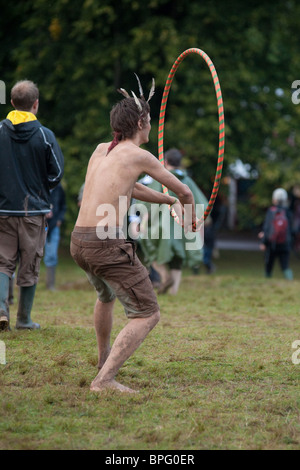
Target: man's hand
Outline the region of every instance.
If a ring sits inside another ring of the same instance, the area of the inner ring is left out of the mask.
[[[264,243],[260,243],[259,246],[259,247],[261,251],[265,251],[266,249],[266,247]],[[264,233],[262,230],[261,232],[259,232],[258,237],[261,241],[264,237]]]
[[[201,224],[198,219],[192,224],[190,224],[188,225],[186,231],[185,229],[185,233],[190,232],[201,232],[199,231],[203,230],[203,221]]]
[[[172,212],[173,209],[175,213],[178,218],[179,223],[182,227],[183,226],[184,216],[184,208],[178,199],[175,200],[177,201],[173,203],[170,208],[171,212]]]

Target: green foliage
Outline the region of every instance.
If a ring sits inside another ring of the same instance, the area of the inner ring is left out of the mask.
[[[171,0],[152,0],[147,3],[129,0],[29,0],[25,2],[17,0],[13,9],[6,4],[2,8],[0,22],[1,51],[0,56],[2,75],[8,90],[17,79],[29,78],[38,83],[41,94],[39,118],[43,124],[53,129],[60,141],[66,160],[65,183],[69,208],[66,231],[70,232],[77,214],[76,196],[83,181],[88,160],[97,143],[111,139],[109,112],[115,101],[119,99],[115,89],[121,86],[129,90],[137,88],[133,72],[138,72],[145,89],[155,76],[157,89],[152,102],[152,122],[157,121],[164,84],[172,64],[179,54],[189,47],[197,47],[205,51],[213,61],[220,79],[225,111],[226,133],[224,175],[228,164],[238,158],[253,165],[259,172],[259,179],[253,194],[256,204],[252,216],[260,220],[265,202],[274,186],[280,184],[288,188],[299,179],[298,161],[299,147],[298,126],[300,107],[291,103],[291,83],[300,77],[300,67],[298,59],[298,22],[300,6],[296,0],[271,2],[266,0],[243,3],[236,0],[225,2],[214,0],[208,2]],[[191,175],[205,191],[210,192],[215,171],[218,146],[218,120],[215,93],[209,70],[200,56],[193,55],[186,58],[180,66],[174,79],[168,102],[165,131],[165,148],[176,146],[184,151],[186,165],[190,167]],[[157,155],[157,138],[154,125],[148,149]],[[8,105],[2,108],[4,112],[10,109]],[[276,94],[276,90],[282,90],[283,95]]]

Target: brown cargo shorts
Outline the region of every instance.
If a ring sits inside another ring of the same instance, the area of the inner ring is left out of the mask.
[[[11,278],[15,271],[18,263],[17,285],[21,287],[31,286],[37,284],[39,275],[40,265],[43,253],[46,237],[46,220],[44,215],[39,216],[28,216],[23,217],[9,216],[0,216],[0,272],[6,274]]]
[[[89,282],[95,287],[100,301],[106,303],[118,298],[124,307],[125,312],[128,318],[142,318],[150,316],[157,312],[159,308],[157,301],[147,269],[142,265],[135,252],[135,244],[125,239],[122,232],[119,233],[118,238],[99,239],[96,233],[96,227],[75,227],[72,233],[70,251],[75,262],[86,272]]]

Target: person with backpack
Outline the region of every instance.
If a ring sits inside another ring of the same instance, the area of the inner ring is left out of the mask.
[[[266,277],[271,277],[276,258],[278,258],[280,263],[281,269],[286,280],[293,280],[293,273],[289,266],[292,235],[292,221],[290,212],[288,208],[288,193],[282,188],[278,188],[273,192],[272,199],[272,204],[267,211],[263,226],[263,230],[259,235],[262,241],[261,248],[265,253],[265,273]]]

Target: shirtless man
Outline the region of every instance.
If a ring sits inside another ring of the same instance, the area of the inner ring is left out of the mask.
[[[148,202],[171,205],[179,215],[186,203],[192,206],[190,223],[194,223],[196,219],[193,195],[188,186],[184,185],[161,164],[154,155],[145,150],[139,149],[141,145],[148,142],[150,129],[150,105],[144,98],[132,98],[128,96],[113,107],[110,115],[114,138],[112,142],[99,144],[90,159],[86,176],[82,202],[71,240],[71,253],[75,261],[86,273],[90,282],[94,285],[98,296],[94,310],[94,321],[98,347],[98,364],[99,372],[91,384],[91,391],[101,392],[105,388],[117,389],[123,392],[135,392],[117,382],[115,376],[122,365],[134,352],[157,323],[160,317],[159,307],[146,269],[136,256],[133,243],[126,240],[122,231],[123,221],[132,198]],[[122,304],[129,320],[110,347],[114,303],[117,297]],[[136,182],[142,172],[150,175],[175,193],[179,200],[174,201],[174,197],[152,190]],[[120,198],[127,203],[120,203]]]

